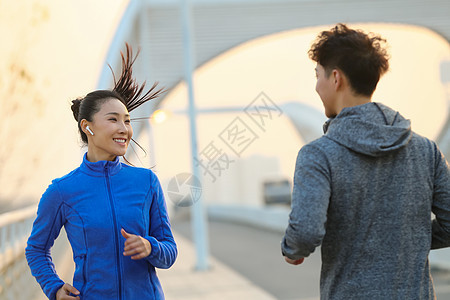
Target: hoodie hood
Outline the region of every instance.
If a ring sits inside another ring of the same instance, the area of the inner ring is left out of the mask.
[[[400,113],[380,103],[370,102],[365,104],[352,107],[346,107],[334,118],[328,120],[324,125],[324,130],[325,136],[338,143],[356,152],[370,156],[375,157],[383,156],[399,149],[408,144],[412,136],[412,133],[410,121],[401,116]]]

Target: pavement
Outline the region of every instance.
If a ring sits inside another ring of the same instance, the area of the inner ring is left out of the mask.
[[[275,298],[239,274],[217,260],[211,257],[209,261],[210,268],[205,271],[199,271],[195,270],[195,265],[196,259],[194,246],[191,241],[174,232],[175,239],[178,246],[178,257],[176,262],[171,268],[166,270],[158,269],[158,276],[161,282],[165,294],[166,300],[200,300],[204,299],[213,300],[245,299],[272,300]]]

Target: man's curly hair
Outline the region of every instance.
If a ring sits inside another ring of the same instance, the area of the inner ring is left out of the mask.
[[[386,43],[386,40],[377,35],[371,34],[367,34],[359,30],[355,30],[348,28],[345,24],[339,23],[335,27],[328,31],[324,31],[320,33],[308,52],[310,58],[325,68],[328,77],[333,69],[338,69],[342,71],[349,80],[352,88],[356,94],[371,96],[375,89],[380,78],[389,68],[388,55],[386,50],[382,45]]]

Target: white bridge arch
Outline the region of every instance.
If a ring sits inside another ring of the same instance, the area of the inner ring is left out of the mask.
[[[411,0],[398,0],[364,1],[354,0],[342,2],[330,1],[280,0],[249,0],[245,1],[203,0],[190,0],[193,23],[193,46],[195,50],[194,68],[198,68],[213,58],[236,46],[259,37],[298,28],[309,27],[340,22],[351,23],[361,22],[406,24],[424,27],[433,31],[450,41],[450,2],[442,0],[429,1]],[[180,0],[131,0],[124,14],[121,22],[111,44],[106,60],[116,70],[120,64],[117,53],[122,50],[126,41],[141,49],[137,72],[137,76],[150,82],[157,81],[170,90],[183,78],[183,54],[181,14]],[[446,156],[450,156],[450,132],[449,119],[437,139]],[[109,69],[105,64],[98,84],[98,88],[110,86],[111,78]],[[152,103],[145,107],[147,114],[152,112],[159,103]],[[143,130],[137,126],[135,130],[136,136]],[[293,122],[298,124],[299,120]]]

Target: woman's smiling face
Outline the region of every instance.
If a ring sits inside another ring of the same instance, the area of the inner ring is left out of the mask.
[[[100,110],[94,114],[92,122],[85,121],[83,128],[88,137],[88,159],[93,162],[101,160],[113,160],[118,156],[122,156],[126,153],[128,146],[133,134],[133,131],[130,122],[130,116],[127,109],[123,103],[117,99],[111,98],[101,104]],[[94,134],[93,135],[85,129],[87,125]]]

